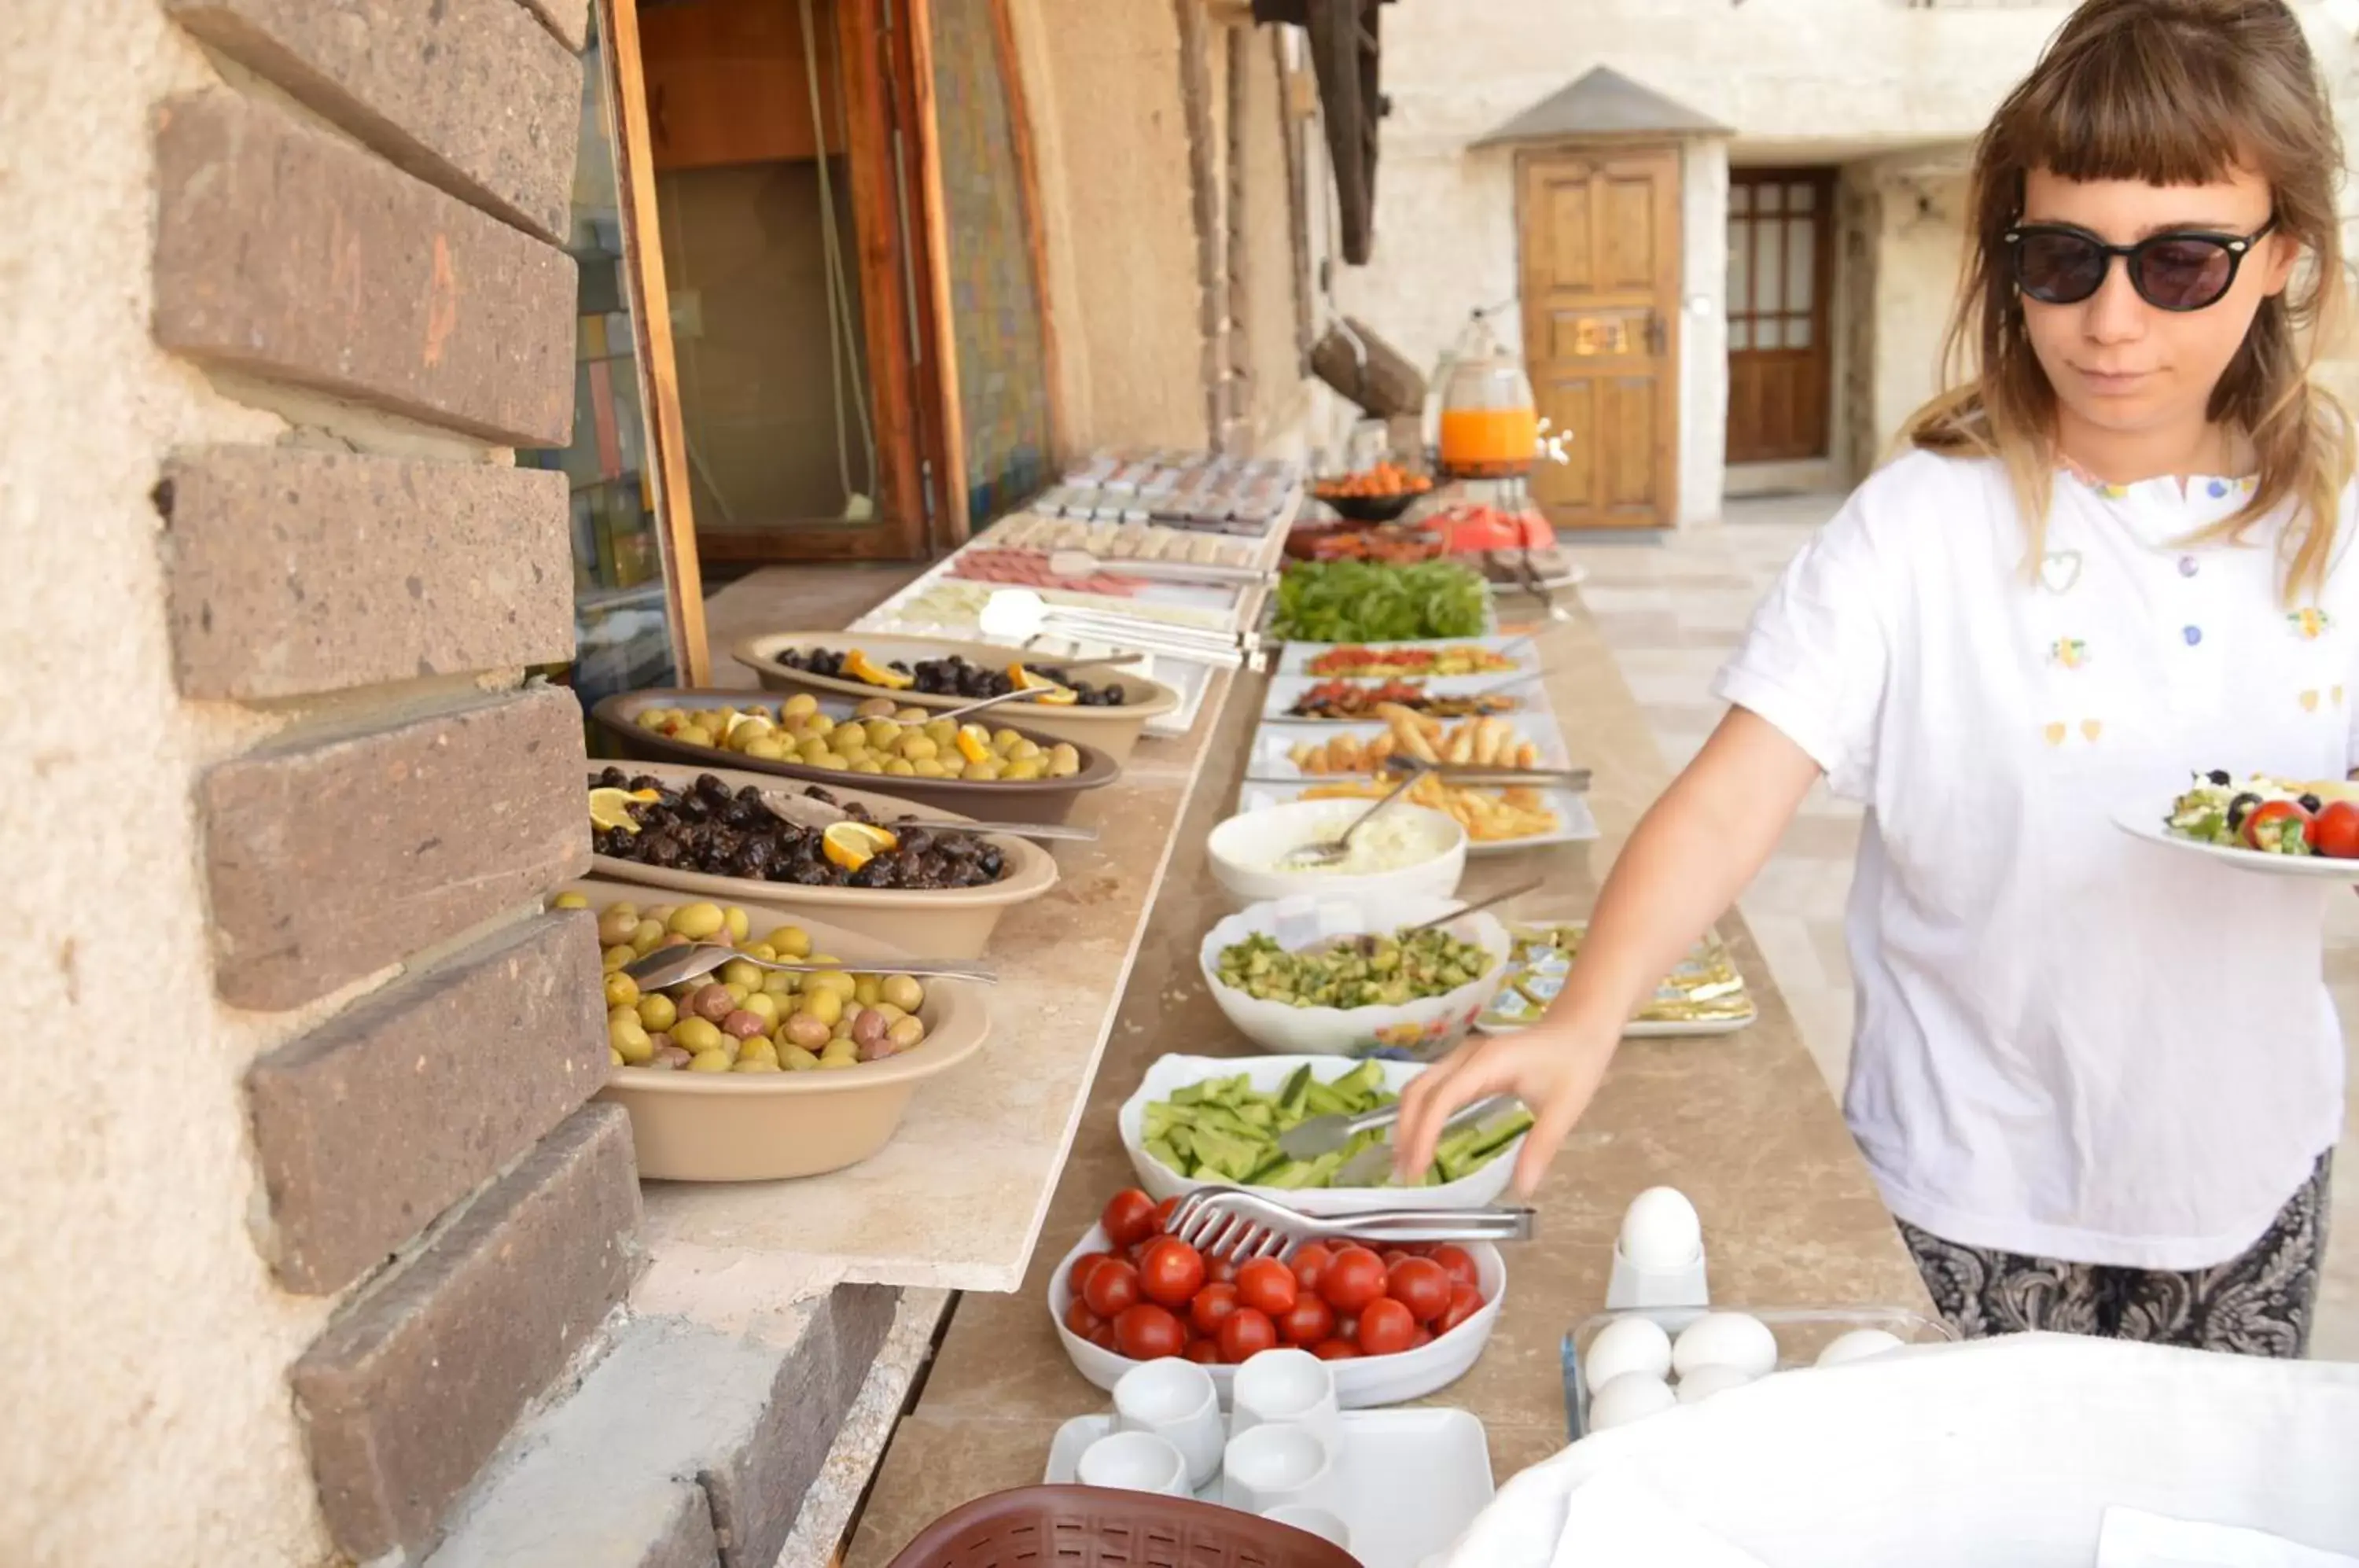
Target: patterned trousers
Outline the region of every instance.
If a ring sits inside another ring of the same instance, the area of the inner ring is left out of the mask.
[[[2032,1330],[2113,1337],[2271,1357],[2299,1358],[2307,1353],[2328,1229],[2330,1149],[2259,1241],[2237,1258],[2214,1267],[2182,1272],[2073,1263],[1952,1244],[1904,1222],[1897,1222],[1939,1311],[1955,1331],[1968,1339]]]

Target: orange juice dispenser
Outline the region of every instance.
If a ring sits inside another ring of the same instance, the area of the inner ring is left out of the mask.
[[[1445,477],[1465,480],[1515,480],[1527,476],[1534,463],[1538,441],[1538,419],[1533,390],[1519,359],[1502,346],[1490,324],[1490,310],[1476,310],[1450,356],[1440,389],[1438,447],[1439,468]]]

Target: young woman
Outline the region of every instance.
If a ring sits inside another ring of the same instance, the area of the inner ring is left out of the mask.
[[[1517,1176],[1527,1192],[1590,1100],[1637,1004],[1755,875],[1817,779],[1868,808],[1846,924],[1858,1005],[1845,1116],[1943,1314],[1970,1335],[2043,1327],[2289,1356],[2305,1348],[2325,1229],[2326,1168],[2343,1108],[2343,1041],[2322,980],[2319,886],[2234,870],[2123,834],[2110,820],[2125,806],[2159,815],[2195,769],[2339,780],[2353,768],[2359,685],[2359,564],[2346,563],[2354,440],[2347,416],[2307,380],[2313,346],[2336,313],[2343,271],[2334,191],[2343,159],[2326,94],[2292,8],[2277,0],[2088,0],[1981,138],[1970,186],[1971,256],[1951,343],[1955,388],[1913,419],[1907,453],[1872,476],[1784,574],[1717,687],[1733,707],[1706,747],[1641,822],[1610,877],[1572,981],[1538,1028],[1467,1047],[1414,1085],[1399,1137],[1405,1170],[1422,1170],[1447,1115],[1484,1094],[1515,1091],[1538,1116]]]

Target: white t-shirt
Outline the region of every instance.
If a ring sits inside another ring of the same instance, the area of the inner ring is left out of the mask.
[[[2324,899],[2348,890],[2241,871],[2124,834],[2111,821],[2123,805],[2159,815],[2195,770],[2341,779],[2353,765],[2359,686],[2359,567],[2339,561],[2312,614],[2288,614],[2277,585],[2274,529],[2256,529],[2248,545],[2182,549],[2184,537],[2242,505],[2244,481],[2166,479],[2103,489],[2060,473],[2037,584],[2026,579],[2027,539],[2002,466],[1916,452],[1875,474],[1787,570],[1715,689],[1780,729],[1824,768],[1832,789],[1868,807],[1846,922],[1858,1004],[1845,1116],[1895,1214],[1955,1243],[2080,1262],[2185,1270],[2224,1262],[2256,1243],[2338,1135],[2343,1105],[2343,1039],[2321,974]]]

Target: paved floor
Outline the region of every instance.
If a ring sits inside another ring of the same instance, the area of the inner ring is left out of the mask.
[[[1732,502],[1725,523],[1646,543],[1600,542],[1572,551],[1591,573],[1584,592],[1669,762],[1680,766],[1693,756],[1721,715],[1708,683],[1736,642],[1756,601],[1796,550],[1837,504],[1832,497],[1814,496]],[[1848,1062],[1853,997],[1841,920],[1858,836],[1859,811],[1816,790],[1741,907],[1830,1083],[1839,1091]],[[2359,1361],[2359,1149],[2336,1170],[2334,1203],[2343,1226],[2330,1250],[2313,1355]],[[2351,1039],[2359,1041],[2359,898],[2338,904],[2328,934],[2328,971]],[[2359,1108],[2359,1070],[2354,1070],[2354,1106]]]

